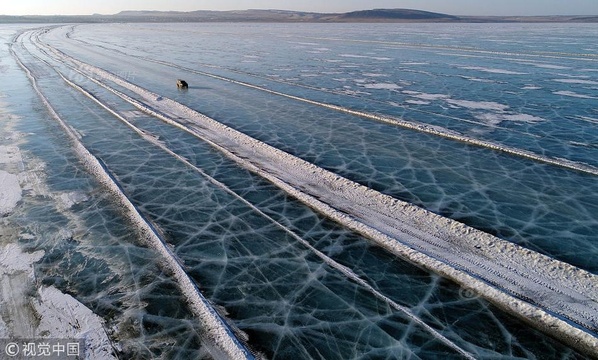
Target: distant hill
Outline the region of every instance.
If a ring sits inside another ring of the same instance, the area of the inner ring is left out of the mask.
[[[312,22],[319,21],[325,18],[331,18],[336,16],[336,14],[327,14],[277,10],[250,10],[228,11],[210,11],[198,10],[200,11],[182,12],[139,11],[124,11],[110,17],[115,19],[129,21],[138,21],[143,19],[144,21],[175,22]]]
[[[92,15],[70,16],[59,15],[53,16],[12,16],[0,15],[0,23],[91,23],[114,22],[251,22],[279,22],[283,23],[304,22],[333,23],[360,22],[594,22],[598,22],[598,16],[546,16],[542,17],[466,16],[457,16],[411,9],[378,9],[358,11],[343,13],[322,13],[276,10],[257,10],[224,11],[194,11],[188,12],[166,11],[125,11],[112,15]]]
[[[339,15],[337,19],[354,20],[384,20],[388,21],[399,20],[445,20],[459,20],[460,18],[456,16],[439,13],[418,10],[406,9],[375,9],[371,10],[355,11]]]

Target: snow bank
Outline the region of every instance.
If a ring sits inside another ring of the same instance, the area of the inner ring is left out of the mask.
[[[32,280],[34,275],[32,265],[37,262],[43,257],[44,253],[43,251],[37,251],[33,253],[23,253],[17,244],[9,244],[0,249],[0,275],[11,275],[18,272],[27,272],[29,276]]]
[[[86,307],[71,296],[63,293],[53,287],[36,287],[33,265],[44,256],[44,251],[38,251],[31,253],[23,253],[18,245],[10,244],[0,249],[0,304],[3,310],[0,319],[0,334],[6,338],[53,339],[84,339],[85,345],[86,359],[116,359],[113,354],[111,342],[104,330],[103,320]]]
[[[37,298],[32,301],[32,304],[39,317],[39,324],[37,327],[37,334],[52,334],[47,337],[55,338],[70,339],[85,339],[86,359],[117,359],[114,355],[111,343],[103,327],[103,320],[86,307],[71,296],[63,293],[53,287],[42,287],[38,289]]]
[[[0,217],[8,215],[16,206],[22,197],[22,191],[17,176],[2,170],[0,170]]]

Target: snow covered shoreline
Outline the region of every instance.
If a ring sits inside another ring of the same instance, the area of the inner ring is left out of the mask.
[[[0,226],[0,307],[2,311],[0,315],[0,338],[11,340],[27,339],[41,342],[45,339],[84,341],[84,348],[80,350],[86,359],[115,359],[111,343],[103,327],[103,320],[76,299],[52,286],[43,286],[37,283],[33,266],[44,257],[44,251],[23,252],[17,243],[20,236],[20,230],[10,223],[10,215],[17,210],[23,197],[23,190],[36,188],[39,190],[41,184],[31,183],[40,180],[27,174],[17,141],[12,139],[12,133],[6,137],[10,146],[0,145],[0,217],[5,217]],[[7,131],[12,126],[9,122],[3,130]],[[14,118],[8,115],[9,120]],[[33,191],[32,196],[38,193]]]
[[[0,336],[9,340],[26,339],[34,339],[40,341],[44,339],[84,340],[85,348],[80,350],[85,352],[85,359],[115,359],[111,343],[103,327],[103,320],[86,307],[71,296],[63,293],[54,287],[36,286],[33,265],[44,256],[44,251],[37,251],[33,253],[23,253],[17,245],[10,244],[0,248],[0,305],[4,309],[0,322]]]
[[[236,336],[232,329],[201,293],[195,284],[184,271],[180,261],[163,239],[160,231],[138,211],[134,204],[125,196],[120,185],[101,160],[97,158],[81,143],[79,134],[64,121],[54,109],[37,85],[37,80],[30,70],[20,59],[12,47],[11,53],[19,65],[26,73],[35,91],[53,119],[62,127],[66,134],[70,138],[73,149],[90,174],[94,176],[115,198],[120,204],[126,217],[133,223],[141,240],[145,242],[162,256],[164,268],[175,277],[181,291],[185,295],[190,309],[202,323],[205,327],[206,345],[213,357],[218,358],[249,359],[255,358]]]

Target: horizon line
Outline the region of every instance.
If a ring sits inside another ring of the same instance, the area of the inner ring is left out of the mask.
[[[121,10],[115,13],[103,13],[81,14],[0,14],[0,16],[9,16],[13,17],[26,16],[37,16],[41,17],[46,16],[50,17],[55,16],[115,16],[125,12],[145,12],[168,13],[179,13],[183,14],[203,11],[204,12],[216,12],[220,13],[250,11],[281,11],[295,13],[317,14],[326,15],[340,15],[355,12],[377,10],[405,10],[439,14],[461,17],[482,17],[486,18],[497,17],[591,17],[598,16],[598,14],[572,14],[566,15],[562,14],[538,15],[519,15],[515,14],[507,15],[465,15],[444,13],[427,10],[422,10],[411,8],[373,8],[340,12],[322,12],[314,11],[290,10],[275,8],[251,8],[247,9],[221,10],[198,9],[185,11],[181,10]]]

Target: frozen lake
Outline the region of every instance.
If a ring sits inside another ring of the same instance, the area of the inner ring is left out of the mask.
[[[598,30],[591,25],[467,24],[100,24],[35,27],[31,25],[0,25],[1,49],[0,128],[0,215],[2,256],[15,253],[30,260],[35,286],[71,296],[103,325],[90,348],[112,345],[126,358],[323,358],[327,359],[456,358],[584,358],[598,347]],[[29,337],[5,318],[0,321],[0,335]],[[22,268],[2,265],[3,283],[12,284]],[[190,83],[188,91],[175,88],[178,77]]]

